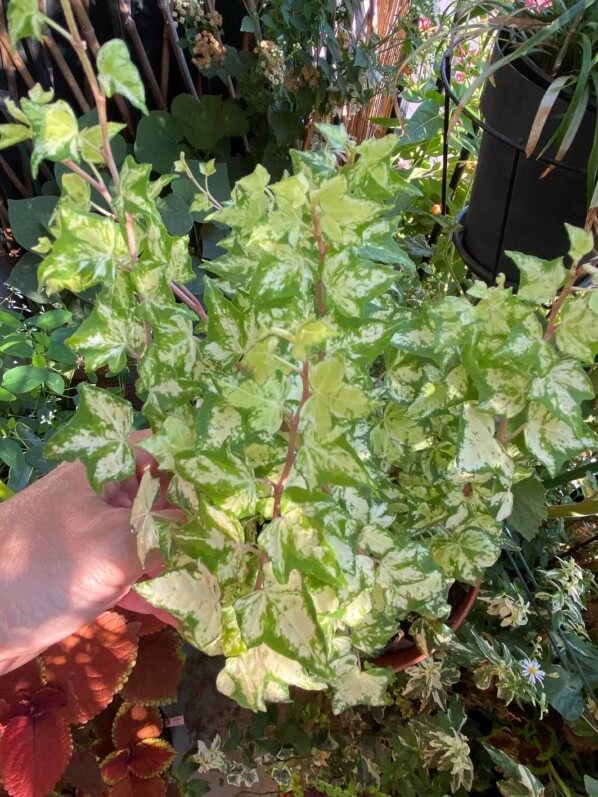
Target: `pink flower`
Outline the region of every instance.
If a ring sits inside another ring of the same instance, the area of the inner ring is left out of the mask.
[[[533,11],[541,13],[549,10],[552,6],[552,0],[525,0],[525,4],[527,8]]]
[[[431,19],[427,16],[419,17],[418,24],[418,28],[420,32],[424,32],[432,28],[433,24]]]
[[[454,74],[454,78],[457,83],[461,84],[464,82],[465,78],[465,74],[463,71],[457,70]]]

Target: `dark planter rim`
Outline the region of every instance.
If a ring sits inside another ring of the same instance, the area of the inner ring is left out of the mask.
[[[418,664],[428,658],[429,654],[422,653],[414,643],[399,651],[382,655],[373,660],[374,665],[381,667],[390,667],[396,673]],[[455,605],[447,622],[448,626],[455,632],[461,627],[470,613],[481,589],[482,581],[478,581],[475,585],[471,586]]]
[[[512,68],[519,73],[521,79],[534,84],[542,88],[547,88],[550,83],[549,75],[541,69],[526,55],[507,64],[503,68]],[[462,37],[451,44],[444,53],[440,63],[439,73],[443,89],[454,104],[458,106],[460,99],[452,89],[449,73],[452,56],[455,49],[464,42],[466,38]],[[475,115],[469,108],[465,107],[462,112],[472,121],[475,126],[514,149],[525,154],[525,145],[510,138],[486,122],[480,117]],[[562,160],[558,161],[542,153],[535,158],[538,162],[571,172],[585,175],[587,170],[568,164]],[[500,44],[502,35],[508,32],[504,30],[497,33],[497,40]],[[525,64],[525,70],[518,69],[517,65],[519,61]],[[586,112],[595,113],[596,109],[590,105]],[[566,92],[561,95],[568,101]],[[532,75],[538,79],[532,80]]]

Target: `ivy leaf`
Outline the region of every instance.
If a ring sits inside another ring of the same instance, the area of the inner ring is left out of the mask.
[[[473,584],[483,575],[485,569],[493,564],[499,557],[501,548],[498,542],[479,529],[470,528],[455,531],[448,536],[434,539],[431,547],[434,560],[448,577],[463,582]]]
[[[286,384],[280,375],[275,375],[262,384],[256,384],[253,380],[239,379],[218,385],[224,397],[235,408],[248,411],[248,415],[253,429],[273,434],[279,430],[283,419],[284,401],[286,390]]]
[[[303,440],[298,452],[296,464],[310,488],[315,488],[328,483],[351,486],[362,486],[369,482],[369,476],[357,453],[344,436],[333,430],[324,436],[317,433],[313,426],[309,426],[305,432]]]
[[[358,666],[356,657],[349,655],[333,663],[333,669],[337,679],[334,684],[334,694],[332,700],[332,709],[334,714],[338,714],[351,707],[358,705],[380,706],[385,704],[388,687],[393,677],[392,671],[385,668],[372,668],[364,671]]]
[[[131,529],[136,534],[137,554],[144,568],[148,554],[159,547],[159,533],[154,519],[152,515],[152,508],[160,489],[160,479],[154,479],[149,469],[144,471],[131,510]]]
[[[96,57],[99,82],[108,97],[119,94],[125,97],[137,108],[147,115],[148,111],[145,101],[145,93],[144,86],[137,68],[132,61],[125,43],[122,39],[112,39],[101,46]]]
[[[324,681],[317,680],[310,676],[299,662],[279,654],[264,644],[253,648],[238,656],[226,659],[225,667],[217,676],[217,687],[220,692],[233,699],[243,707],[256,711],[267,711],[267,702],[287,702],[289,698],[289,686],[296,686],[305,690],[322,690],[326,685]]]
[[[67,341],[69,347],[84,356],[87,372],[96,371],[106,364],[114,375],[126,368],[128,351],[137,352],[143,351],[144,341],[144,331],[136,312],[137,305],[128,275],[119,274],[113,286],[105,288],[96,299],[91,313],[82,323],[77,330]]]
[[[79,137],[79,147],[82,159],[88,163],[98,164],[106,162],[103,152],[103,142],[102,129],[100,125],[94,125],[80,130]],[[111,140],[127,126],[123,123],[108,122],[108,137]]]
[[[37,178],[39,165],[43,159],[59,162],[68,159],[78,160],[79,154],[79,129],[76,116],[68,103],[62,100],[47,104],[39,104],[30,100],[23,99],[21,103],[22,108],[31,123],[34,145],[31,161],[32,175]]]
[[[365,306],[376,297],[386,292],[391,285],[397,280],[397,273],[392,267],[377,264],[362,257],[358,257],[353,251],[349,249],[327,258],[324,263],[323,278],[327,296],[342,315],[352,318],[364,315]]]
[[[587,446],[591,447],[596,444],[595,436],[585,436],[583,432],[583,425],[574,419],[564,420],[552,414],[541,404],[531,401],[528,408],[527,421],[524,428],[525,443],[530,453],[546,466],[551,475],[555,476],[560,470],[563,463],[580,453]]]
[[[62,686],[66,689],[68,717],[69,721],[78,724],[87,722],[105,708],[120,689],[132,670],[137,652],[137,635],[123,616],[115,612],[104,612],[94,622],[87,625],[65,639],[47,649],[42,655],[45,674],[49,685]]]
[[[463,411],[456,460],[456,466],[462,472],[472,474],[488,472],[502,474],[510,478],[514,469],[514,464],[495,437],[495,424],[493,416],[479,411],[473,404],[466,404]]]
[[[217,451],[207,452],[200,454],[182,454],[177,459],[177,470],[184,477],[199,486],[200,490],[225,510],[242,517],[251,515],[254,510],[257,497],[254,472],[241,458],[230,453]]]
[[[368,414],[369,402],[362,390],[355,386],[345,383],[345,365],[339,357],[332,357],[321,361],[311,368],[309,378],[312,394],[306,403],[302,413],[306,418],[310,418],[317,430],[327,434],[332,427],[332,416],[350,419],[360,418]]]
[[[247,338],[245,317],[213,284],[210,280],[206,280],[204,296],[209,319],[206,340],[203,350],[222,368],[226,368],[240,359],[244,351]]]
[[[221,632],[220,590],[217,579],[201,564],[195,571],[183,568],[170,571],[164,575],[135,585],[135,591],[153,605],[170,613],[181,623],[180,632],[191,644],[206,652],[217,642]]]
[[[81,293],[97,284],[111,284],[114,280],[116,266],[119,259],[128,259],[128,250],[119,226],[111,219],[95,214],[76,211],[72,208],[63,208],[61,215],[61,228],[60,233],[50,252],[41,263],[38,274],[40,283],[45,285],[50,294],[66,289],[76,293]]]
[[[549,261],[531,255],[508,251],[504,253],[515,263],[520,272],[520,286],[517,294],[520,299],[536,304],[546,304],[552,301],[564,283],[567,275],[562,257]]]
[[[520,535],[529,541],[533,540],[538,534],[541,524],[547,519],[546,490],[540,481],[535,475],[515,484],[510,488],[513,494],[513,509],[508,521]]]
[[[27,713],[17,713],[9,719],[3,727],[0,737],[0,769],[3,787],[11,797],[47,797],[61,777],[71,756],[73,747],[70,729],[62,706],[63,698],[56,689],[44,687],[31,697],[31,704]]]
[[[20,124],[9,123],[7,124],[0,125],[0,149],[4,149],[10,147],[27,140],[31,139],[32,132],[30,127]]]
[[[534,399],[542,405],[553,414],[565,422],[576,417],[580,417],[580,406],[583,401],[594,397],[594,388],[582,365],[572,360],[565,360],[557,363],[546,375],[536,377],[532,383],[529,398]]]
[[[422,543],[413,542],[404,537],[396,541],[396,546],[387,552],[381,559],[376,575],[376,582],[384,591],[385,599],[388,605],[402,613],[415,612],[424,612],[428,616],[433,615],[440,616],[449,610],[444,596],[449,585],[444,575],[434,560],[428,547]]]
[[[59,430],[46,445],[46,455],[51,458],[72,460],[81,459],[85,465],[91,485],[98,491],[105,482],[122,479],[135,472],[135,456],[127,438],[133,429],[133,409],[128,402],[108,392],[84,383],[79,389],[80,403],[74,417]]]
[[[578,262],[581,260],[594,249],[594,237],[591,231],[565,223],[565,227],[570,241],[569,255],[574,262]]]
[[[556,342],[558,347],[563,353],[583,362],[593,364],[595,358],[598,353],[598,337],[595,332],[598,327],[598,305],[592,302],[592,292],[588,292],[584,295],[569,298],[565,303],[561,311],[561,320],[556,330]]]
[[[179,684],[185,659],[181,641],[177,633],[172,628],[165,628],[155,633],[143,636],[139,641],[139,647],[135,666],[121,693],[124,700],[139,705],[160,705],[174,702],[177,697]],[[126,746],[119,743],[115,740],[116,746]]]
[[[11,43],[14,49],[21,39],[32,37],[39,41],[43,41],[43,35],[44,17],[40,10],[38,0],[11,0],[7,9],[7,20]]]

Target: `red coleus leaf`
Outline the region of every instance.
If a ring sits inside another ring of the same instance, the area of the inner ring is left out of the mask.
[[[124,748],[146,739],[159,737],[163,726],[161,716],[156,708],[149,706],[131,705],[123,702],[115,718],[112,730],[112,738],[116,749]]]
[[[35,659],[22,666],[0,677],[0,701],[4,700],[10,705],[16,702],[23,697],[30,698],[36,691],[42,687],[44,682],[38,660]]]
[[[157,777],[148,779],[141,779],[129,772],[126,777],[110,788],[109,793],[110,797],[165,797],[166,793],[166,783],[161,777]]]
[[[42,655],[48,684],[64,685],[67,691],[69,721],[75,723],[85,723],[107,706],[126,680],[133,666],[137,650],[137,636],[124,617],[116,612],[105,612],[95,621],[48,649]]]
[[[127,776],[130,753],[128,749],[122,749],[113,752],[106,757],[100,766],[101,773],[104,780],[107,784],[112,786],[120,781]]]
[[[135,744],[131,747],[131,755],[129,761],[129,768],[130,772],[140,778],[151,778],[161,774],[171,765],[176,755],[175,751],[168,742],[163,739],[152,738],[141,741]]]
[[[106,792],[106,787],[103,781],[96,756],[89,750],[77,750],[73,755],[64,774],[64,780],[79,793],[93,797],[99,797]]]
[[[72,740],[64,706],[59,705],[64,699],[58,690],[51,688],[42,688],[29,700],[23,699],[14,705],[0,740],[0,775],[4,787],[11,797],[46,797],[61,777],[72,754]]]
[[[164,627],[161,631],[142,637],[139,641],[139,647],[136,664],[122,692],[123,698],[130,703],[141,704],[156,704],[173,702],[176,698],[185,657],[179,635],[172,629]]]

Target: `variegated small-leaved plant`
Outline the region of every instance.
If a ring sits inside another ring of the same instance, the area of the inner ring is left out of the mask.
[[[168,235],[155,202],[167,181],[191,178],[184,159],[177,174],[151,180],[150,167],[127,157],[119,170],[111,151],[105,99],[117,91],[145,111],[142,83],[122,41],[108,41],[98,52],[95,71],[81,41],[68,1],[62,0],[70,39],[80,57],[96,101],[100,125],[80,130],[69,106],[35,87],[20,108],[10,106],[16,123],[0,127],[3,143],[32,138],[35,166],[44,158],[67,166],[49,238],[41,241],[40,279],[49,292],[102,287],[92,313],[69,342],[92,370],[106,365],[116,374],[130,359],[138,365],[137,391],[153,435],[142,444],[170,477],[169,502],[184,511],[187,522],[171,523],[151,513],[159,483],[146,473],[132,514],[141,557],[160,547],[169,566],[162,576],[138,585],[138,593],[177,617],[187,640],[208,654],[227,656],[217,682],[220,690],[254,711],[289,697],[289,686],[334,690],[334,711],[359,703],[382,704],[391,672],[367,663],[412,612],[441,624],[449,612],[448,591],[455,580],[474,584],[500,555],[502,522],[512,511],[512,483],[529,477],[536,462],[553,474],[572,456],[597,442],[582,418],[581,403],[594,395],[584,368],[598,353],[598,293],[572,289],[593,242],[590,234],[571,228],[568,262],[513,255],[522,275],[520,293],[476,284],[467,296],[442,298],[415,309],[403,306],[400,286],[417,279],[410,259],[392,237],[416,190],[393,168],[394,136],[353,145],[341,128],[321,127],[329,147],[318,153],[292,152],[293,174],[272,185],[263,166],[237,183],[231,200],[221,208],[209,192],[213,163],[205,164],[194,208],[228,229],[223,256],[208,264],[203,306],[183,285],[193,278],[186,238]],[[53,437],[48,449],[56,458],[83,459],[94,487],[133,474],[136,461],[129,440],[134,414],[129,403],[109,392],[85,384],[76,416]],[[12,37],[41,36],[44,21],[35,0],[11,0],[8,11]]]

